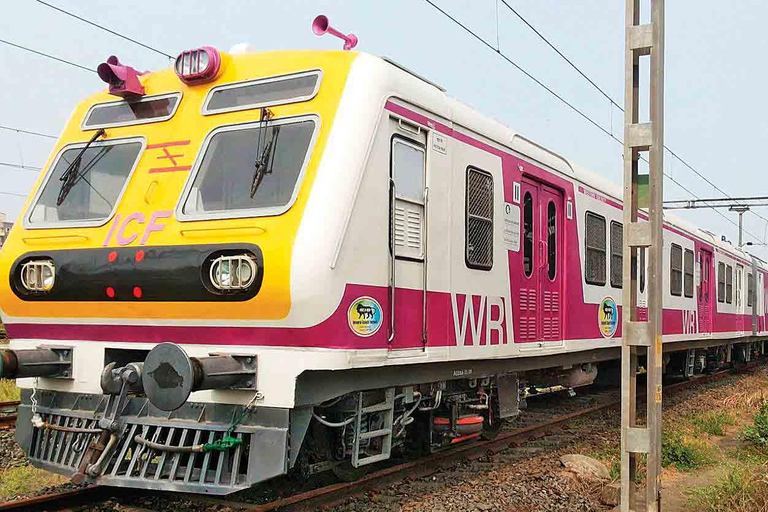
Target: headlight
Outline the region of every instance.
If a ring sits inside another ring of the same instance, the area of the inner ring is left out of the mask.
[[[257,272],[256,263],[249,255],[237,255],[233,256],[221,256],[215,259],[212,264],[210,270],[210,280],[212,285],[219,290],[244,290],[250,287],[253,283]]]
[[[56,274],[54,263],[50,260],[33,260],[23,264],[20,277],[22,285],[26,290],[34,292],[48,292],[54,287]]]

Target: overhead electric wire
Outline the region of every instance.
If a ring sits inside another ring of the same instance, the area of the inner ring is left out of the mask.
[[[86,67],[68,60],[64,59],[48,54],[2,39],[0,39],[0,43],[4,43],[4,44],[42,56],[63,63],[91,72],[96,73],[96,70],[91,68]]]
[[[13,196],[24,198],[27,198],[28,194],[13,193],[13,192],[0,191],[0,194],[4,195]]]
[[[545,43],[598,91],[623,113],[625,113],[624,107],[618,103],[562,52],[513,7],[505,0],[500,0],[505,6]],[[691,171],[728,198],[732,200],[731,196],[709,179],[698,171],[685,160],[667,146],[663,145],[665,149]],[[755,215],[768,223],[768,219],[756,212],[751,212]]]
[[[431,6],[464,30],[488,48],[500,56],[506,61],[567,106],[601,131],[623,146],[624,142],[591,118],[519,65],[498,49],[447,12],[438,6],[431,0],[424,0]],[[667,173],[663,173],[664,176],[697,199],[701,199],[698,196]],[[738,227],[737,223],[715,208],[711,209],[717,213],[733,225]],[[742,228],[742,232],[747,234],[757,240],[761,240],[758,237]]]
[[[12,127],[8,126],[0,125],[0,129],[11,131],[24,134],[37,136],[47,138],[54,139],[58,139],[58,137],[51,135],[39,132],[22,129]]]
[[[150,50],[173,60],[175,57],[153,47],[143,43],[137,40],[105,27],[99,24],[72,13],[54,5],[48,3],[42,0],[36,0],[40,3],[48,7],[74,18],[114,35]]]
[[[0,162],[0,166],[7,167],[15,168],[23,170],[27,170],[31,171],[38,172],[42,170],[42,168],[34,166],[30,166],[21,164],[10,163],[4,162]]]

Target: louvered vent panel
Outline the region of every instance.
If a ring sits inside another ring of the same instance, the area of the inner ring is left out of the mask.
[[[398,199],[397,198],[395,207],[394,224],[394,232],[397,255],[414,258],[422,258],[423,222],[423,206]]]

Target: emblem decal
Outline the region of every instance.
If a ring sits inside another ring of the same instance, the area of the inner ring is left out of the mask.
[[[348,324],[351,330],[357,335],[363,337],[369,337],[376,333],[382,325],[382,309],[379,303],[374,299],[370,297],[360,297],[351,303],[348,312]]]
[[[607,338],[612,338],[617,330],[618,322],[618,308],[615,301],[612,297],[606,297],[600,302],[598,310],[598,325],[603,336]]]

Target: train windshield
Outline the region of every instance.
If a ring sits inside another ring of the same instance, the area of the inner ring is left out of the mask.
[[[223,127],[214,132],[209,141],[200,164],[183,202],[182,215],[190,217],[222,217],[279,214],[288,209],[295,198],[300,179],[308,160],[316,123],[313,118],[299,120],[281,120],[255,124]]]
[[[80,164],[76,169],[77,174],[70,189],[58,205],[62,186],[63,176],[83,149],[86,144],[77,144],[69,147],[60,153],[55,163],[35,201],[27,220],[28,225],[44,225],[45,227],[81,225],[99,225],[109,218],[119,200],[128,178],[136,164],[144,142],[140,139],[128,139],[94,143],[82,153]]]

